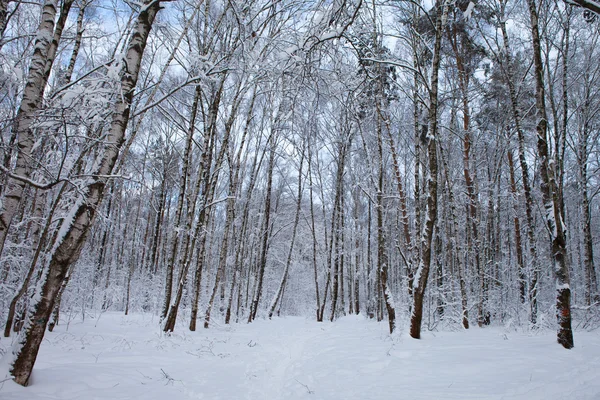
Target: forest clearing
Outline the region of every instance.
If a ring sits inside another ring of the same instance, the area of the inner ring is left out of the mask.
[[[135,314],[130,316],[109,312],[103,315],[89,316],[83,324],[79,315],[47,336],[34,372],[31,388],[23,388],[10,381],[0,384],[0,398],[16,400],[132,400],[191,399],[232,400],[381,400],[393,398],[420,399],[503,399],[544,400],[553,399],[592,400],[600,398],[600,337],[597,333],[577,332],[578,346],[568,353],[554,344],[553,331],[526,332],[514,327],[477,328],[450,332],[426,331],[421,341],[412,340],[405,330],[390,337],[386,324],[356,316],[343,317],[333,323],[320,323],[300,317],[284,317],[239,324],[192,332],[181,329],[170,335],[160,332],[156,317]],[[568,373],[562,370],[568,364]]]

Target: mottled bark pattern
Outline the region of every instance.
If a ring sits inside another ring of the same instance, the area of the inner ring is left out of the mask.
[[[29,178],[33,167],[32,152],[35,140],[35,136],[32,127],[36,113],[41,107],[44,90],[47,80],[45,72],[48,55],[54,33],[54,22],[57,11],[56,0],[46,0],[43,5],[40,24],[37,31],[37,35],[34,46],[34,50],[23,95],[13,128],[13,133],[17,138],[17,156],[16,165],[13,171],[14,175],[25,178]],[[18,210],[26,184],[20,180],[9,178],[0,213],[0,256],[2,253],[13,218]]]
[[[29,313],[10,371],[16,383],[27,386],[44,334],[45,330],[58,294],[71,264],[77,261],[84,243],[93,223],[97,208],[102,199],[106,185],[106,178],[90,178],[90,182],[81,192],[70,221],[65,221],[66,225],[62,227],[62,234],[52,252],[50,263],[43,272],[41,289],[38,299]],[[95,176],[106,176],[111,174],[124,140],[130,113],[130,107],[138,77],[141,61],[151,27],[156,15],[160,8],[160,3],[156,1],[144,6],[137,18],[123,61],[121,81],[120,85],[122,96],[118,96],[107,137],[107,144],[99,155]]]

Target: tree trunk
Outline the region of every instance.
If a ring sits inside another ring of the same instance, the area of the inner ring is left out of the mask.
[[[256,317],[260,300],[262,296],[264,274],[266,266],[270,227],[273,174],[276,152],[276,132],[272,131],[268,141],[268,145],[270,148],[270,154],[267,169],[267,183],[264,213],[263,227],[261,231],[261,237],[262,241],[261,250],[258,268],[258,274],[256,284],[256,289],[253,295],[248,321],[250,324]],[[276,127],[273,129],[277,129],[280,127]]]
[[[79,12],[77,17],[76,28],[76,35],[73,49],[69,63],[63,79],[64,84],[70,83],[73,75],[75,66],[80,49],[84,30],[83,25],[83,19],[87,5],[87,1],[82,1],[79,6]]]
[[[268,316],[270,320],[277,305],[282,300],[282,294],[286,285],[289,268],[292,261],[292,257],[300,216],[302,196],[302,173],[305,154],[305,149],[303,144],[298,172],[298,186],[296,210],[291,240],[285,267],[281,282],[277,291],[271,303]]]
[[[503,68],[506,79],[506,83],[509,89],[511,108],[518,138],[518,142],[519,160],[521,169],[526,210],[527,232],[531,261],[531,268],[532,274],[529,291],[530,309],[530,318],[533,325],[537,324],[537,300],[539,272],[540,271],[537,251],[535,225],[533,208],[534,204],[526,157],[525,144],[525,136],[521,124],[521,118],[519,105],[517,99],[517,93],[514,81],[514,76],[512,72],[512,54],[505,23],[504,10],[506,5],[503,1],[501,4],[500,26],[503,37],[503,42],[505,50],[506,64]]]
[[[11,177],[9,176],[0,211],[0,255],[2,254],[6,239],[14,217],[18,211],[26,184],[24,180],[17,178],[29,179],[31,174],[33,161],[32,154],[36,138],[32,128],[35,118],[35,114],[41,107],[47,79],[45,72],[48,56],[54,33],[54,23],[57,11],[57,5],[56,0],[46,0],[43,5],[40,24],[37,31],[33,54],[23,95],[13,127],[13,135],[16,135],[18,148],[16,164]]]
[[[547,226],[550,237],[554,272],[557,292],[556,297],[556,314],[559,327],[557,333],[557,342],[567,349],[573,348],[574,344],[571,322],[570,300],[571,296],[569,273],[567,262],[566,237],[566,229],[564,225],[559,190],[556,183],[555,162],[550,160],[547,132],[547,121],[545,101],[545,91],[543,78],[544,70],[541,55],[541,48],[538,23],[538,12],[535,0],[528,0],[533,45],[534,67],[534,72],[536,83],[536,100],[537,122],[536,128],[537,138],[537,148],[541,180],[541,189]]]
[[[174,222],[174,232],[166,268],[165,288],[165,292],[161,314],[161,320],[167,317],[171,303],[173,280],[173,274],[178,253],[180,236],[179,232],[182,222],[183,211],[189,173],[189,165],[193,140],[193,136],[195,131],[195,122],[198,108],[198,104],[202,93],[201,86],[197,84],[190,114],[190,121],[187,133],[183,158],[183,166],[179,183],[179,191]]]
[[[416,339],[420,339],[422,322],[423,302],[431,263],[432,251],[432,241],[434,228],[437,217],[438,198],[437,194],[438,188],[437,136],[438,132],[438,89],[439,69],[441,57],[441,50],[442,34],[448,11],[449,0],[436,0],[437,9],[442,11],[438,13],[435,26],[435,41],[433,55],[429,103],[429,115],[428,119],[429,125],[428,138],[428,160],[429,168],[427,184],[428,191],[427,196],[425,225],[421,235],[421,259],[415,275],[415,283],[413,289],[413,305],[410,326],[410,336]]]
[[[511,193],[513,197],[513,209],[514,215],[513,219],[515,236],[515,243],[517,263],[518,284],[519,290],[519,298],[522,305],[526,300],[526,280],[524,260],[522,245],[521,231],[518,207],[518,193],[515,176],[513,154],[510,149],[507,154],[509,169],[509,173]]]
[[[11,365],[10,372],[16,383],[27,386],[47,324],[58,294],[69,268],[79,257],[81,250],[95,218],[97,208],[102,199],[106,185],[106,176],[111,174],[125,137],[125,133],[130,114],[130,108],[140,68],[141,61],[149,34],[156,15],[160,8],[160,1],[147,3],[139,14],[131,34],[126,52],[123,56],[123,64],[119,92],[122,96],[117,96],[107,138],[107,144],[98,155],[97,168],[94,172],[95,178],[90,178],[88,184],[78,192],[78,197],[68,217],[63,223],[48,265],[45,269],[41,281],[40,292],[36,295],[33,307],[29,313],[18,346],[13,354],[15,358]]]
[[[199,256],[198,262],[202,262],[204,258],[204,249],[207,236],[207,228],[210,218],[210,209],[214,194],[219,170],[226,150],[228,146],[228,140],[231,129],[232,119],[226,126],[222,147],[216,162],[214,180],[211,176],[213,154],[216,138],[216,124],[225,76],[223,75],[217,87],[211,104],[204,134],[203,148],[197,181],[188,204],[188,213],[184,231],[183,252],[176,295],[175,300],[171,306],[163,330],[166,332],[174,330],[178,310],[183,294],[191,261],[191,255],[199,236],[200,238],[200,246],[202,250]],[[196,204],[200,196],[202,205],[197,222],[194,229],[193,224],[196,212]],[[231,119],[235,116],[236,108],[234,106]]]
[[[308,171],[310,195],[310,207],[312,242],[312,259],[314,278],[316,301],[316,318],[318,322],[322,322],[321,305],[320,300],[317,265],[317,240],[315,226],[313,187],[312,170],[312,151],[310,145],[311,139],[310,136],[307,140],[308,152]]]
[[[395,329],[395,307],[393,298],[388,279],[389,260],[386,251],[386,243],[384,223],[384,206],[383,202],[384,184],[383,130],[388,129],[387,136],[391,139],[391,134],[389,131],[389,125],[387,117],[387,103],[381,82],[379,85],[379,99],[376,99],[377,119],[376,123],[377,135],[378,159],[379,164],[376,202],[377,226],[377,258],[380,287],[388,316],[388,322],[391,335]],[[397,170],[397,183],[401,198],[403,192]]]

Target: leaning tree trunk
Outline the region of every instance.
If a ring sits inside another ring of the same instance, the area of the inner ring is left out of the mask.
[[[198,178],[191,197],[184,238],[184,248],[175,300],[171,306],[164,328],[165,332],[174,330],[178,309],[184,292],[186,288],[187,278],[192,259],[192,253],[196,246],[196,242],[200,239],[197,270],[201,271],[205,254],[205,249],[208,232],[207,228],[211,215],[211,206],[217,184],[220,169],[228,147],[229,138],[237,110],[237,106],[233,107],[229,120],[226,124],[224,138],[214,166],[214,174],[211,174],[213,161],[213,153],[216,142],[216,124],[223,86],[226,76],[223,75],[211,103],[208,118],[204,134],[203,150],[199,170]],[[196,204],[200,196],[201,206],[195,228],[192,234],[192,226],[196,212]],[[227,253],[227,240],[224,245]]]
[[[26,292],[29,286],[29,284],[33,275],[36,270],[39,258],[43,250],[47,243],[47,241],[54,215],[67,185],[63,184],[58,193],[47,218],[35,251],[28,271],[19,289],[10,303],[5,326],[4,336],[9,338],[11,326],[12,327],[17,304],[20,299]]]
[[[35,117],[35,113],[41,108],[44,91],[47,81],[45,73],[48,56],[54,34],[54,23],[57,11],[57,5],[56,0],[46,0],[43,5],[40,24],[38,28],[26,84],[21,102],[13,128],[13,134],[17,139],[17,156],[16,165],[6,187],[0,211],[0,254],[1,256],[12,221],[19,208],[26,184],[26,180],[30,178],[33,164],[32,157],[35,141],[35,136],[32,127]]]
[[[537,138],[537,149],[539,160],[539,166],[541,178],[541,189],[547,227],[550,236],[554,275],[556,280],[556,313],[558,325],[557,342],[567,349],[573,348],[574,344],[571,322],[570,300],[571,296],[569,273],[567,262],[566,235],[559,189],[557,185],[555,171],[555,162],[550,160],[547,129],[547,119],[545,101],[545,91],[543,77],[544,72],[541,54],[541,44],[538,23],[538,12],[535,0],[528,0],[533,45],[534,71],[536,83],[536,100],[537,122],[536,128]]]
[[[13,352],[14,360],[11,364],[10,372],[17,384],[27,385],[57,296],[70,266],[77,261],[87,236],[94,221],[97,208],[102,199],[107,181],[106,176],[111,174],[125,137],[125,133],[129,119],[131,105],[143,55],[149,34],[156,15],[161,8],[159,1],[148,1],[142,8],[132,32],[126,52],[123,57],[119,94],[113,107],[114,111],[104,147],[99,153],[96,161],[98,166],[86,185],[77,191],[78,197],[68,217],[63,223],[48,265],[43,272],[40,289],[35,298],[33,307],[28,314],[25,327]]]
[[[179,231],[181,228],[185,196],[188,182],[190,157],[195,129],[195,122],[197,114],[199,102],[202,94],[201,86],[197,84],[191,109],[190,118],[183,157],[183,166],[180,178],[178,199],[175,213],[174,230],[172,242],[167,261],[165,281],[165,290],[161,315],[161,320],[165,319],[170,309],[173,285],[173,274],[179,248],[180,235]]]
[[[74,0],[63,0],[60,10],[59,16],[57,20],[55,25],[53,38],[48,49],[44,70],[44,74],[43,79],[46,83],[48,81],[57,52],[61,37],[72,5]]]
[[[61,83],[66,84],[70,83],[75,67],[75,66],[80,49],[84,31],[83,20],[85,12],[87,5],[86,1],[82,1],[79,7],[79,12],[77,17],[76,28],[76,34],[72,52],[67,69],[63,78]]]
[[[196,242],[200,235],[200,249],[204,249],[207,234],[206,229],[210,216],[209,205],[212,201],[216,182],[211,181],[211,168],[216,132],[215,126],[225,77],[223,76],[211,103],[204,134],[203,149],[197,180],[189,201],[188,210],[182,245],[183,251],[177,288],[176,296],[170,307],[163,329],[166,332],[174,330],[178,310],[185,288],[193,250],[196,246]],[[217,177],[223,153],[223,149],[227,147],[230,128],[226,130],[223,147],[215,167]],[[200,195],[202,205],[197,222],[192,233],[192,227],[196,212],[196,205]],[[202,265],[204,254],[197,261]]]

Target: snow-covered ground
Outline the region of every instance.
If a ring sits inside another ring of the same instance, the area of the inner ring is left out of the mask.
[[[125,316],[108,312],[99,319],[88,319],[84,322],[58,326],[54,333],[47,333],[29,387],[24,389],[10,381],[0,382],[0,399],[23,400],[50,399],[112,399],[174,400],[185,399],[233,400],[320,399],[325,400],[434,399],[600,399],[600,332],[576,332],[576,347],[568,352],[555,343],[554,332],[520,333],[497,328],[475,329],[456,332],[426,332],[422,340],[412,340],[403,332],[392,337],[386,333],[387,322],[378,323],[359,317],[344,317],[334,323],[318,323],[302,318],[278,318],[271,321],[259,320],[249,325],[219,326],[192,332],[180,325],[172,336],[161,335],[156,319],[148,315]],[[5,350],[9,344],[3,337],[1,345]]]

